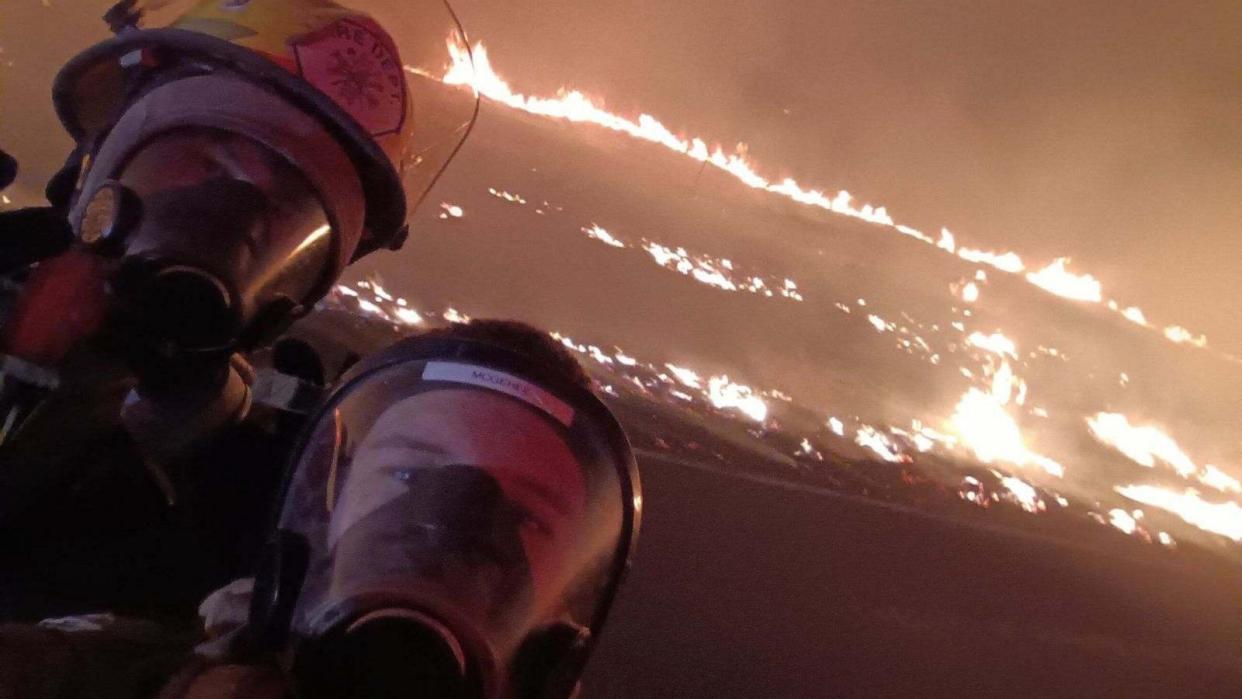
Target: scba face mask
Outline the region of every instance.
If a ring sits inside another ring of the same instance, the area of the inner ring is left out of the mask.
[[[306,696],[567,697],[573,690],[629,560],[637,530],[641,498],[632,454],[616,420],[590,392],[551,377],[520,355],[476,341],[435,339],[406,341],[363,365],[336,391],[312,426],[294,459],[268,567],[260,576],[254,625],[288,651],[298,692]]]
[[[202,352],[249,348],[274,335],[324,294],[336,276],[332,258],[340,240],[335,233],[349,217],[339,205],[327,206],[314,184],[272,148],[242,134],[200,127],[184,127],[156,134],[129,153],[100,152],[102,157],[72,218],[79,240],[89,249],[117,262],[109,282],[119,318],[137,345],[171,347],[174,351]],[[198,94],[225,86],[245,90],[247,85],[213,76],[173,83],[152,95],[155,100]],[[345,168],[335,187],[333,202],[358,201],[358,185]],[[142,120],[142,112],[130,112],[134,120]]]
[[[441,0],[123,0],[106,17],[116,35],[75,56],[56,76],[53,93],[59,117],[78,144],[80,174],[70,218],[80,241],[125,260],[112,285],[128,323],[123,333],[152,336],[147,344],[200,354],[215,349],[248,349],[270,339],[325,294],[349,263],[375,250],[402,246],[414,210],[466,138],[477,112],[478,96],[470,86],[473,70],[466,38],[451,8]],[[261,172],[223,172],[175,185],[200,151],[186,146],[187,132],[199,138],[214,132],[216,137],[261,147],[269,163],[249,163]],[[135,162],[166,181],[133,184]],[[277,172],[286,191],[273,192],[261,179],[264,169]],[[149,152],[170,152],[160,172]]]

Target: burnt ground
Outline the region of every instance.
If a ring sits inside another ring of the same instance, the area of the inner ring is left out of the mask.
[[[638,556],[587,678],[585,697],[733,697],[1010,695],[1015,696],[1238,696],[1242,689],[1242,609],[1234,566],[1183,560],[1156,547],[1131,548],[1117,535],[1113,547],[1075,542],[1076,531],[1062,531],[1063,538],[1040,536],[925,515],[912,509],[808,487],[725,474],[719,467],[677,456],[644,451],[642,461],[646,507]]]

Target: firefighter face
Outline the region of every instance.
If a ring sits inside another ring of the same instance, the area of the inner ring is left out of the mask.
[[[502,530],[515,526],[519,554],[527,561],[537,601],[539,591],[558,587],[551,583],[560,576],[557,552],[576,536],[585,508],[585,483],[579,465],[558,431],[531,409],[504,395],[472,389],[450,389],[421,393],[399,401],[385,411],[357,448],[332,519],[329,543],[332,548],[347,537],[348,530],[418,488],[454,490],[463,480],[452,473],[470,471],[495,484],[504,514],[496,514],[489,505],[487,517],[501,518],[480,535],[492,537],[488,545],[501,546]],[[458,495],[432,492],[414,501],[424,503],[420,509],[439,510],[434,502],[449,500]],[[451,518],[438,515],[439,524],[424,517],[420,526],[452,529]],[[478,504],[466,505],[457,501],[457,512],[475,512],[474,518],[479,520]],[[406,521],[421,519],[418,512],[405,512]],[[383,528],[365,527],[379,537]]]

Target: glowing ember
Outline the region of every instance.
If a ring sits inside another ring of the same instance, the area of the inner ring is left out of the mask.
[[[736,409],[743,413],[756,422],[762,423],[767,416],[768,408],[765,402],[750,387],[733,383],[725,376],[718,376],[709,378],[709,388],[708,399],[717,409]]]
[[[441,204],[442,213],[440,215],[440,219],[457,218],[462,218],[464,215],[464,211],[462,207],[445,202]]]
[[[1003,362],[1001,366],[995,373],[992,378],[991,391],[991,395],[994,401],[999,405],[1007,405],[1013,398],[1015,383],[1015,377],[1011,368],[1007,362]]]
[[[1016,343],[1001,333],[997,332],[990,335],[985,335],[979,332],[974,332],[967,339],[968,343],[973,346],[1001,356],[1009,356],[1016,359],[1017,355]]]
[[[1138,526],[1134,517],[1129,513],[1122,509],[1114,509],[1109,512],[1109,523],[1121,531],[1128,535],[1134,534]]]
[[[1149,325],[1145,315],[1141,309],[1136,307],[1128,307],[1121,311],[1122,315],[1130,321],[1142,326],[1146,327]]]
[[[972,304],[977,302],[980,296],[979,287],[973,282],[969,282],[963,288],[961,294],[964,301]]]
[[[1207,340],[1205,336],[1201,335],[1195,335],[1185,328],[1178,326],[1169,326],[1164,329],[1164,335],[1170,340],[1179,344],[1190,344],[1202,348],[1207,346]]]
[[[893,324],[876,315],[873,314],[868,316],[867,320],[875,329],[879,333],[883,333],[887,331],[895,330],[896,326]]]
[[[489,193],[496,197],[512,203],[516,203],[524,206],[527,202],[522,196],[493,188],[489,188]]]
[[[684,275],[688,275],[704,284],[728,291],[736,291],[738,287],[723,273],[708,261],[691,259],[686,250],[682,248],[675,250],[653,242],[648,242],[643,247],[660,266],[673,269]]]
[[[1016,477],[1000,475],[1001,482],[1009,492],[1013,500],[1027,512],[1038,513],[1046,510],[1046,506],[1043,500],[1039,497],[1038,492],[1033,486]]]
[[[844,424],[838,419],[834,417],[830,417],[827,423],[832,432],[839,436],[843,437],[845,435]]]
[[[419,313],[412,309],[403,307],[398,307],[394,312],[395,317],[402,323],[408,325],[418,325],[424,323],[423,319]]]
[[[456,324],[470,323],[470,317],[462,313],[451,307],[444,312],[443,316],[446,321]]]
[[[1233,502],[1216,503],[1203,500],[1194,490],[1179,492],[1151,485],[1130,485],[1115,488],[1116,492],[1129,499],[1173,513],[1188,523],[1203,530],[1225,536],[1236,542],[1242,541],[1242,507]]]
[[[598,240],[610,246],[618,248],[623,248],[627,245],[614,237],[606,230],[593,223],[590,228],[583,228],[582,231],[589,237],[593,239]]]
[[[726,291],[744,291],[768,297],[779,296],[800,302],[804,300],[795,281],[788,278],[767,280],[758,276],[743,276],[737,273],[734,263],[726,258],[716,258],[703,254],[693,254],[682,248],[673,248],[644,238],[638,247],[646,251],[659,266],[690,277],[703,284]],[[599,241],[614,248],[623,249],[634,247],[597,224],[593,224],[588,228],[580,229],[588,238]]]
[[[942,228],[940,240],[936,243],[937,247],[951,254],[956,254],[956,240],[954,234],[946,228]]]
[[[886,461],[896,463],[909,462],[911,458],[899,452],[888,437],[869,425],[863,425],[858,429],[855,439],[856,443],[870,450]]]
[[[702,385],[700,376],[692,370],[680,367],[670,364],[665,365],[682,384],[688,387],[696,389],[701,389]]]

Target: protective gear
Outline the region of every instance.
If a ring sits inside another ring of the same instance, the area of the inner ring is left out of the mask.
[[[61,383],[59,372],[54,368],[76,342],[96,331],[102,322],[104,314],[104,279],[99,258],[75,251],[47,261],[32,272],[23,291],[10,310],[0,338],[4,354],[0,354],[0,445],[7,444]]]
[[[401,244],[408,204],[415,207],[461,143],[477,109],[477,95],[411,72],[407,85],[406,69],[443,70],[449,63],[445,40],[464,47],[464,38],[448,6],[437,0],[402,3],[379,18],[328,0],[202,0],[178,14],[189,2],[120,3],[109,15],[121,34],[75,57],[58,75],[53,94],[63,123],[85,151],[78,194],[70,217],[82,242],[111,250],[126,260],[118,288],[138,314],[133,332],[156,330],[154,341],[197,351],[226,346],[250,346],[271,338],[324,294],[350,261],[379,247]],[[403,65],[402,51],[375,19],[418,30],[402,38],[414,65]],[[121,208],[141,209],[126,226],[112,225]],[[230,135],[205,144],[207,129]],[[469,65],[468,52],[461,51],[456,60]],[[165,327],[173,314],[179,328]]]
[[[135,614],[189,614],[209,591],[235,578],[253,575],[260,550],[266,541],[287,460],[306,420],[300,389],[287,394],[279,384],[293,381],[313,395],[334,384],[357,357],[375,353],[401,338],[391,324],[343,310],[319,308],[296,323],[270,348],[246,355],[255,375],[252,406],[242,423],[227,425],[172,459],[166,440],[182,440],[197,429],[200,413],[191,425],[178,407],[159,403],[122,406],[133,384],[116,367],[91,365],[65,372],[66,377],[90,377],[91,384],[63,383],[31,419],[17,439],[0,450],[0,569],[8,573],[0,584],[0,619],[27,618],[120,608]],[[151,463],[141,457],[154,448],[169,482],[151,479]],[[201,394],[183,387],[176,395],[191,401]],[[132,422],[145,416],[163,424],[136,426]],[[152,564],[134,566],[136,559]],[[154,431],[154,442],[143,442]]]
[[[67,130],[81,144],[93,144],[105,137],[147,82],[173,76],[231,72],[271,93],[270,100],[284,100],[315,119],[343,148],[358,175],[365,197],[365,234],[360,242],[353,231],[336,231],[339,252],[345,262],[382,247],[400,247],[408,213],[412,213],[465,138],[477,114],[478,98],[471,90],[446,86],[437,79],[449,67],[470,73],[471,67],[466,39],[449,6],[440,0],[381,1],[377,0],[202,0],[193,3],[173,0],[124,1],[108,13],[120,35],[80,54],[61,71],[54,88],[57,110]],[[222,103],[203,125],[229,129],[254,117],[236,114],[232,104]],[[295,147],[279,151],[297,166],[310,149]],[[401,29],[394,37],[383,29]]]
[[[268,344],[326,293],[350,261],[381,247],[400,247],[409,216],[464,140],[477,113],[478,94],[434,80],[448,68],[468,73],[471,65],[465,38],[450,8],[440,0],[402,2],[306,0],[123,0],[106,17],[118,35],[85,50],[59,71],[53,90],[58,115],[77,145],[74,155],[49,186],[55,210],[67,217],[80,250],[100,258],[87,278],[53,277],[71,293],[85,287],[107,289],[105,319],[95,325],[106,338],[100,344],[137,373],[139,398],[161,414],[184,380],[201,399],[214,386],[237,388],[235,377],[219,380],[229,355]],[[223,416],[239,403],[232,396],[196,401]],[[46,341],[71,346],[88,335],[79,324]],[[66,324],[34,320],[36,335]],[[63,236],[52,236],[47,249],[63,251]],[[394,38],[382,26],[402,28]],[[44,368],[57,369],[55,357]]]
[[[457,338],[416,338],[398,343],[351,370],[330,396],[295,449],[277,528],[256,586],[251,626],[271,646],[291,649],[293,678],[301,696],[568,697],[573,691],[629,561],[637,534],[642,499],[634,459],[620,426],[596,397],[522,354],[488,343]]]

